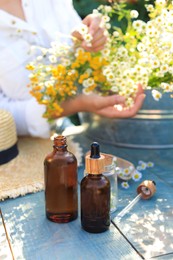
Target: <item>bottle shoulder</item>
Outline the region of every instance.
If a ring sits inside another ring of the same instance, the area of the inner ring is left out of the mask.
[[[90,174],[86,175],[83,179],[82,178],[81,185],[86,184],[91,185],[89,184],[94,184],[95,186],[95,184],[99,185],[97,184],[102,185],[109,185],[110,183],[107,177],[106,177],[102,174]]]
[[[54,150],[51,152],[46,156],[44,161],[45,163],[47,162],[51,163],[49,162],[60,161],[67,161],[68,163],[72,162],[70,163],[76,163],[77,165],[77,160],[74,154],[68,151],[69,150],[64,151],[60,150]]]

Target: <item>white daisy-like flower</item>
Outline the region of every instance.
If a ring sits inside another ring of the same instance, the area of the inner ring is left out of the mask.
[[[152,90],[152,95],[155,100],[157,101],[161,100],[159,99],[162,98],[162,93],[161,93],[157,90],[153,89],[155,90]]]
[[[86,80],[88,79],[84,80],[82,84],[84,88],[88,88],[89,86],[88,80]],[[85,89],[82,90],[85,91]]]
[[[92,91],[88,91],[87,88],[83,88],[82,92],[86,95],[89,95],[93,93]]]
[[[49,61],[52,63],[56,63],[57,61],[57,57],[54,55],[50,55],[49,57]]]
[[[88,26],[84,24],[81,24],[77,29],[78,32],[82,35],[84,35],[88,33]]]
[[[120,58],[128,55],[128,53],[127,49],[123,47],[119,47],[117,51],[117,56],[120,57]]]
[[[148,168],[153,167],[154,167],[154,163],[150,161],[148,163],[147,161],[147,166]]]
[[[158,60],[152,60],[151,63],[151,67],[155,69],[158,68],[159,68],[160,64],[160,61]]]
[[[111,51],[107,48],[106,48],[101,51],[101,52],[104,58],[105,55],[105,57],[108,56],[109,56],[110,52]]]
[[[116,86],[112,86],[111,89],[112,92],[118,92],[118,87]]]
[[[113,34],[114,37],[119,37],[119,32],[118,31],[114,31]]]
[[[115,77],[113,73],[108,73],[106,76],[107,80],[110,82],[114,81],[115,79]]]
[[[148,12],[152,12],[154,10],[154,6],[151,4],[147,5],[145,5],[146,9]]]
[[[132,107],[134,105],[134,101],[133,98],[129,97],[128,97],[126,101],[127,108],[128,107]]]
[[[76,49],[75,55],[76,57],[82,52],[83,54],[84,50],[82,47],[80,47]]]
[[[93,14],[97,14],[95,15],[99,14],[98,10],[97,9],[93,9]]]
[[[64,59],[62,62],[63,65],[65,66],[69,66],[71,64],[70,60]]]
[[[164,73],[168,72],[169,68],[170,67],[166,64],[162,65],[161,64],[160,69],[161,73]]]
[[[92,86],[95,82],[93,78],[88,78],[87,81],[88,82],[88,86]]]
[[[111,24],[110,23],[106,23],[105,28],[106,26],[107,31],[108,30],[111,28]]]
[[[156,5],[164,7],[166,4],[166,0],[156,0],[155,3]]]
[[[45,82],[45,86],[48,88],[53,86],[55,82],[52,80],[53,81],[50,80]]]
[[[105,23],[110,21],[110,17],[107,15],[103,15],[102,18],[103,22],[105,22]]]
[[[129,187],[129,186],[128,182],[122,182],[121,184],[122,188],[128,189]]]
[[[139,181],[142,177],[142,173],[136,170],[135,170],[133,174],[132,175],[132,179],[135,181]]]
[[[172,90],[172,88],[170,84],[162,82],[160,86],[164,91],[165,92],[171,92]]]
[[[140,20],[137,20],[133,22],[132,25],[133,27],[137,32],[142,33],[144,31],[146,27],[146,23]]]
[[[123,172],[125,176],[128,176],[131,172],[129,168],[125,168],[124,170],[123,168]]]
[[[39,61],[41,61],[43,58],[43,56],[39,55],[41,56],[37,56],[36,60]]]
[[[105,7],[105,11],[108,13],[112,11],[112,7],[107,5]]]
[[[139,43],[137,46],[138,51],[141,52],[146,50],[146,48],[144,44],[143,43]]]
[[[140,164],[141,170],[145,170],[147,168],[147,164],[144,162]]]
[[[105,66],[103,69],[103,75],[106,76],[111,73],[112,73],[112,70],[110,66]]]
[[[84,34],[83,37],[88,47],[91,47],[92,46],[91,42],[93,39],[92,35],[88,33],[86,34]]]
[[[130,15],[132,19],[135,18],[136,18],[140,15],[139,14],[137,10],[131,10]]]

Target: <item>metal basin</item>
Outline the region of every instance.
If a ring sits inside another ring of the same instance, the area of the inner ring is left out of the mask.
[[[110,119],[99,116],[94,114],[86,113],[80,113],[79,115],[81,122],[87,126],[86,135],[104,143],[118,146],[122,147],[154,149],[156,148],[160,149],[173,148],[173,100],[170,96],[170,94],[164,94],[160,101],[155,101],[151,95],[150,91],[145,92],[147,95],[144,103],[142,108],[135,117],[126,119]]]

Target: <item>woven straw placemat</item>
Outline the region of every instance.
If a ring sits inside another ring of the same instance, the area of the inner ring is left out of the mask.
[[[22,196],[28,193],[32,193],[40,191],[44,189],[44,168],[43,164],[45,156],[52,151],[52,147],[53,143],[51,140],[36,138],[27,137],[23,137],[18,139],[18,143],[19,155],[15,158],[9,162],[0,166],[0,200],[3,200],[7,198],[15,198],[21,195]],[[68,149],[71,152],[76,156],[79,166],[82,161],[82,150],[79,144],[73,141],[69,136],[67,139]]]

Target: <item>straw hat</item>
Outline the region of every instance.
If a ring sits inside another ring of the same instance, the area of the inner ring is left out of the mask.
[[[8,112],[4,110],[0,110],[0,165],[6,163],[17,156],[18,155],[17,142],[16,128],[12,115]]]
[[[14,198],[20,195],[24,195],[28,193],[35,192],[39,191],[44,189],[44,169],[43,165],[44,159],[48,153],[52,151],[53,142],[49,139],[45,139],[30,137],[21,137],[17,139],[15,125],[13,118],[10,113],[0,109],[0,160],[3,160],[3,166],[1,163],[0,170],[0,200],[4,200],[6,198]],[[82,160],[82,150],[79,144],[73,141],[71,137],[67,137],[68,150],[71,151],[77,157],[78,165],[80,165]],[[4,154],[7,155],[7,152],[11,152],[11,157],[5,158],[7,163],[5,163]],[[12,153],[13,149],[17,153]]]

